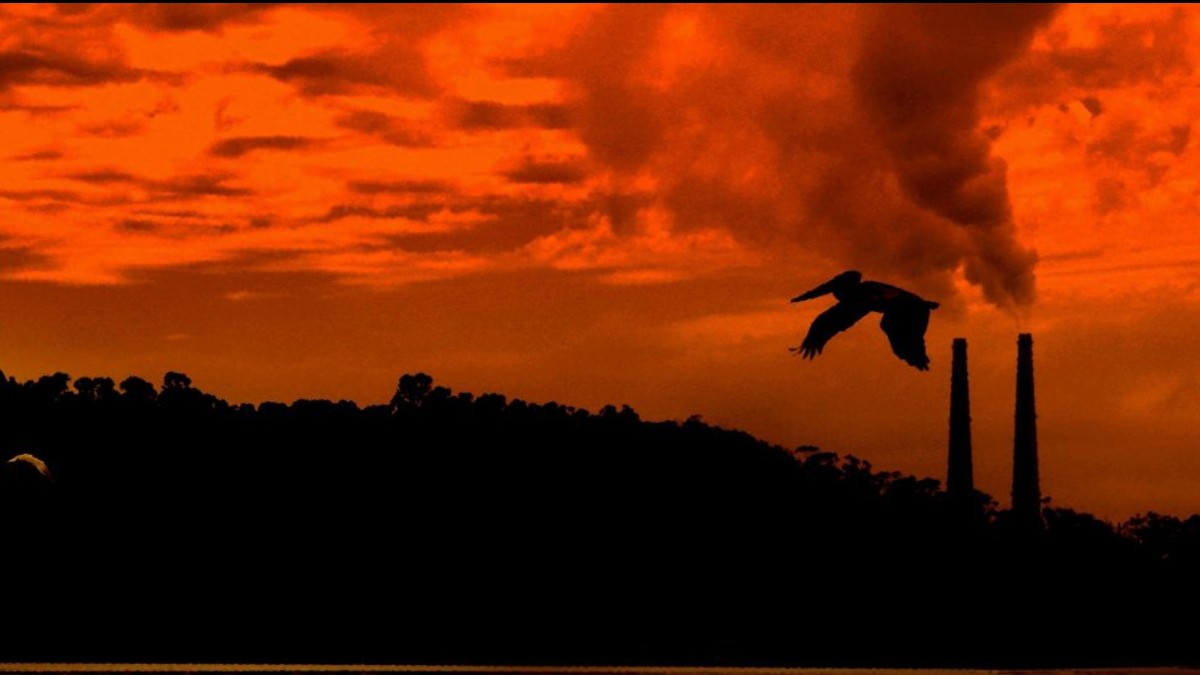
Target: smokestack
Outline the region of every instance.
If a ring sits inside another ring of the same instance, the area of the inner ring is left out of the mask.
[[[949,451],[947,481],[947,495],[951,502],[961,504],[970,503],[974,489],[973,477],[971,425],[967,359],[967,342],[965,338],[954,338],[952,346],[952,366],[949,435]]]
[[[1039,485],[1032,343],[1032,335],[1025,333],[1018,336],[1018,352],[1012,500],[1012,514],[1019,528],[1032,530],[1042,528],[1040,489]]]

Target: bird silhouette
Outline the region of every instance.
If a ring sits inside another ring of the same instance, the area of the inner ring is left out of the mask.
[[[800,302],[832,293],[839,302],[816,317],[801,345],[790,349],[810,360],[821,353],[828,341],[838,333],[848,329],[872,311],[884,314],[879,327],[887,334],[892,350],[900,359],[921,370],[928,370],[929,364],[924,338],[931,310],[938,307],[939,303],[926,300],[908,291],[877,281],[863,281],[859,271],[847,271],[817,287],[792,299],[791,302]]]

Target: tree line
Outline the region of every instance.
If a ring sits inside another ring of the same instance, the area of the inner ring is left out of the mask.
[[[1046,505],[1042,533],[1020,532],[987,494],[968,507],[948,501],[939,481],[877,470],[867,461],[810,447],[786,448],[692,418],[682,421],[645,421],[628,405],[598,410],[451,391],[423,373],[402,376],[388,404],[361,406],[351,401],[299,400],[292,403],[231,404],[194,386],[186,374],[170,372],[158,387],[140,378],[46,376],[22,383],[0,373],[0,460],[29,452],[45,461],[53,481],[22,463],[0,464],[5,631],[0,660],[364,663],[674,664],[903,666],[1136,665],[1196,663],[1194,608],[1200,598],[1200,515],[1184,519],[1150,513],[1114,525],[1082,512]]]

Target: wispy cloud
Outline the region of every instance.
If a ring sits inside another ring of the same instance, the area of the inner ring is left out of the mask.
[[[58,52],[42,47],[26,47],[0,52],[0,90],[20,85],[36,85],[54,87],[87,87],[117,82],[131,82],[141,78],[144,73],[114,60],[91,60],[79,55]]]
[[[518,183],[548,184],[559,183],[578,183],[583,181],[589,174],[588,168],[584,162],[577,160],[553,160],[543,161],[527,158],[515,167],[501,172],[504,177],[513,182]]]
[[[446,114],[451,123],[460,128],[474,130],[496,130],[529,127],[551,129],[565,129],[571,127],[571,110],[567,105],[546,103],[536,104],[508,104],[492,101],[470,101],[459,100],[449,102],[446,106]]]
[[[214,144],[210,149],[210,153],[215,156],[229,158],[237,158],[257,150],[268,150],[287,151],[308,149],[318,144],[319,140],[311,138],[292,136],[256,136],[254,137],[236,137],[224,139]]]

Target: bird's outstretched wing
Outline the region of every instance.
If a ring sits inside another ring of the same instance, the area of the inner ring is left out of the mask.
[[[821,352],[828,341],[838,333],[848,329],[865,316],[870,310],[861,303],[853,303],[841,302],[817,316],[811,325],[807,334],[799,348],[790,349],[802,355],[807,359],[811,359]]]
[[[887,335],[893,352],[901,359],[920,370],[928,370],[930,360],[926,352],[924,336],[928,325],[931,310],[938,305],[916,297],[895,299],[884,312],[880,327]]]

